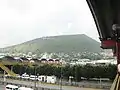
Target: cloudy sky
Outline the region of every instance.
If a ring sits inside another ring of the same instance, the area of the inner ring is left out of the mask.
[[[21,43],[27,41],[45,36],[67,35],[70,34],[85,34],[89,36],[98,41],[99,41],[98,37],[99,37],[97,32],[95,24],[86,2],[85,0],[0,0],[0,32],[1,30],[0,37],[0,48],[4,47]]]

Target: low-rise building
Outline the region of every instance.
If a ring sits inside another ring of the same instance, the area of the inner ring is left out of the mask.
[[[77,64],[82,65],[87,65],[85,64],[94,65],[104,65],[115,64],[116,65],[117,64],[117,60],[115,59],[111,59],[107,60],[96,60],[92,61],[94,60],[90,61],[83,61],[81,60],[74,62],[69,63],[72,65],[79,65]]]

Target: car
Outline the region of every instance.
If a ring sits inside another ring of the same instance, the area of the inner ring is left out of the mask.
[[[30,79],[30,76],[28,74],[24,73],[23,75],[22,73],[22,78],[25,79]]]
[[[35,89],[24,87],[19,87],[18,90],[33,90]]]
[[[42,76],[38,76],[38,81],[45,82],[46,82],[46,78],[48,78],[44,75],[40,75]]]
[[[5,90],[18,90],[18,86],[9,84],[7,86],[6,84]]]
[[[30,80],[37,80],[38,79],[37,76],[33,75],[30,75]]]

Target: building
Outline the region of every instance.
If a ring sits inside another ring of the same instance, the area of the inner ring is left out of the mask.
[[[90,61],[82,61],[81,60],[79,61],[69,63],[72,65],[88,65],[86,64],[93,65],[104,65],[115,64],[116,65],[117,64],[117,60],[115,59],[110,59],[106,60],[96,60],[92,61],[94,60]]]
[[[56,76],[50,76],[40,75],[42,76],[38,76],[38,80],[42,82],[52,83],[56,83]]]

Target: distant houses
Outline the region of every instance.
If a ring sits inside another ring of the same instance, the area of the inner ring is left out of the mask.
[[[42,58],[41,60],[40,58],[41,63],[52,64],[60,64],[61,63],[59,59],[46,59]]]
[[[104,60],[106,59],[102,60],[93,60],[85,59],[81,59],[77,61],[75,61],[70,63],[70,65],[104,65],[115,64],[116,65],[117,64],[117,60],[116,59],[112,59]]]
[[[22,63],[27,63],[25,64],[30,63],[37,63],[50,64],[60,64],[62,62],[58,59],[54,59],[50,58],[51,59],[41,58],[40,59],[36,58],[24,57],[18,57],[14,56],[16,57],[12,56],[4,56],[0,58],[3,60],[7,60],[11,62],[12,61],[17,61],[19,64],[19,62]]]
[[[14,54],[6,53],[7,54],[1,53],[0,55],[0,59],[3,60],[10,60],[8,61],[13,62],[15,61],[19,63],[19,62],[22,63],[35,63],[50,64],[62,64],[66,65],[64,64],[77,65],[75,64],[80,65],[84,65],[88,64],[93,65],[104,65],[113,64],[117,64],[117,63],[116,59],[111,56],[113,56],[111,51],[107,52],[109,51],[105,51],[105,52],[98,53],[94,53],[86,52],[78,53],[70,52],[73,54],[61,53],[50,53],[44,52],[46,53],[41,53],[41,54],[37,56],[35,53],[30,52],[25,54],[23,53]],[[99,58],[100,56],[102,58]],[[98,55],[99,57],[97,57]],[[92,58],[89,58],[90,57]]]
[[[33,58],[29,59],[24,57],[20,57],[20,61],[22,62],[26,62],[35,63],[36,62],[37,63],[50,64],[60,64],[61,63],[59,59],[50,59],[40,58],[42,59]]]
[[[66,62],[63,60],[58,59],[46,58],[48,59],[44,58],[38,58],[24,57],[17,57],[9,56],[5,56],[3,57],[2,55],[1,60],[4,59],[2,60],[7,60],[11,62],[26,63],[26,64],[29,63],[35,63],[50,64],[60,64],[58,65],[63,64],[65,65],[67,62]],[[106,65],[113,64],[117,64],[117,60],[115,59],[106,59],[96,60],[82,59],[76,60],[78,59],[74,60],[67,64],[74,65]]]

